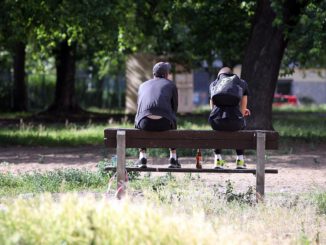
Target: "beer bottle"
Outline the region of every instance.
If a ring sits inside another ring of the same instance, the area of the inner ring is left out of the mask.
[[[199,149],[197,149],[196,160],[196,168],[198,169],[202,169],[202,159],[201,150]]]

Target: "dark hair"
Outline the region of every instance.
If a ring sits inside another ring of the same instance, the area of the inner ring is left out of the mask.
[[[156,77],[165,77],[168,73],[169,75],[170,69],[171,71],[171,67],[170,63],[166,62],[159,62],[155,64],[153,68],[153,75]]]

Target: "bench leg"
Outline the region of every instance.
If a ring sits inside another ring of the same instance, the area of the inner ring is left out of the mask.
[[[124,131],[117,131],[117,191],[116,195],[118,199],[121,199],[125,192],[125,178],[126,174],[125,157],[126,142],[125,138],[126,132]]]
[[[256,198],[257,202],[262,201],[263,201],[264,196],[265,180],[265,150],[266,134],[262,132],[257,132],[257,157],[256,176]]]

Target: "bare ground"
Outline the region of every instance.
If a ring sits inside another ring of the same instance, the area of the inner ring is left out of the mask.
[[[314,191],[326,191],[326,144],[311,149],[307,146],[296,147],[292,154],[281,154],[277,151],[268,153],[266,168],[275,168],[279,170],[279,174],[267,174],[265,182],[266,186],[266,193],[280,192],[289,193],[300,193]],[[0,172],[10,172],[15,173],[33,171],[43,171],[52,170],[58,168],[84,168],[94,170],[99,161],[103,160],[108,154],[107,150],[101,147],[90,146],[88,147],[53,147],[49,148],[43,147],[8,147],[0,148]],[[255,186],[255,177],[250,174],[201,174],[201,178],[211,184],[223,184],[228,179],[232,181],[237,189],[245,189],[249,186]],[[149,158],[148,165],[158,165],[167,164],[167,159]],[[188,167],[194,166],[195,158],[180,158],[181,164]],[[255,156],[246,156],[247,168],[255,168]],[[204,157],[204,167],[211,168],[213,158],[210,156]],[[234,156],[225,156],[229,169],[234,167]],[[135,161],[131,157],[128,161]],[[161,173],[155,173],[152,175],[158,175]],[[175,174],[181,176],[184,174]]]

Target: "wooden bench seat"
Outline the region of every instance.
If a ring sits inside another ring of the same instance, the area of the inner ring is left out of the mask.
[[[279,136],[277,132],[273,131],[255,130],[247,130],[231,132],[227,132],[208,130],[172,130],[160,132],[151,132],[135,129],[104,129],[104,141],[107,148],[117,148],[117,168],[118,188],[122,186],[125,179],[125,171],[161,172],[184,172],[213,173],[250,173],[256,175],[256,189],[257,197],[264,197],[265,173],[270,173],[274,174],[278,173],[277,169],[265,169],[265,150],[278,149],[278,140]],[[167,148],[212,149],[257,149],[257,158],[256,169],[247,169],[243,170],[233,169],[206,169],[184,168],[179,169],[159,168],[152,168],[142,169],[130,167],[126,168],[125,163],[125,148]],[[114,169],[112,166],[105,169],[110,170]]]

